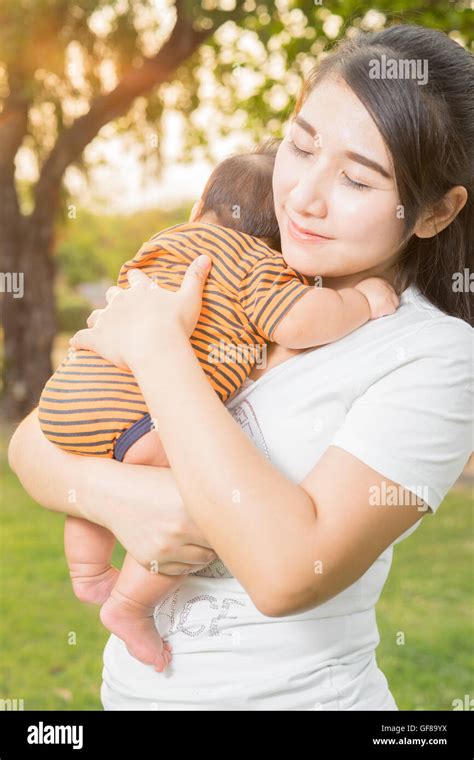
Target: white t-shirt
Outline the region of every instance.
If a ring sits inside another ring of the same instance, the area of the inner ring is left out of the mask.
[[[265,455],[293,481],[300,482],[332,444],[346,450],[389,479],[423,498],[434,512],[459,476],[472,450],[472,392],[473,330],[465,322],[443,314],[427,302],[413,286],[403,293],[400,307],[394,315],[370,322],[338,342],[297,355],[270,370],[255,382],[249,380],[225,406]],[[237,579],[233,578],[219,560],[209,565],[209,578],[200,573],[187,576],[179,589],[157,606],[154,617],[159,631],[173,646],[173,662],[162,675],[131,657],[122,641],[112,634],[105,648],[101,697],[105,709],[170,710],[397,710],[385,677],[376,664],[375,650],[380,640],[374,611],[391,565],[393,544],[379,557],[359,580],[324,604],[300,614],[277,618],[261,615]],[[420,520],[394,543],[416,530],[424,514],[420,513]],[[422,590],[423,568],[419,570]]]

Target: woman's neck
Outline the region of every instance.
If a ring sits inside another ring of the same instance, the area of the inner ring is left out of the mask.
[[[396,289],[399,281],[398,270],[393,264],[391,267],[379,268],[375,267],[369,270],[364,271],[343,276],[333,277],[323,277],[323,286],[336,290],[353,287],[365,279],[372,277],[379,277],[383,278],[393,285]]]

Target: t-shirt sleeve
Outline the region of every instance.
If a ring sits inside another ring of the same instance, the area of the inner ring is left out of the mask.
[[[255,329],[264,340],[273,340],[274,331],[281,320],[298,300],[307,292],[313,288],[308,278],[285,264],[284,260],[268,258],[259,262],[242,280],[240,288],[240,302],[249,320]]]
[[[453,319],[452,323],[432,324],[420,330],[412,345],[408,340],[406,347],[393,350],[400,352],[400,360],[397,366],[374,383],[355,400],[331,443],[349,452],[382,475],[421,498],[434,513],[463,470],[473,449],[473,330],[465,323]]]

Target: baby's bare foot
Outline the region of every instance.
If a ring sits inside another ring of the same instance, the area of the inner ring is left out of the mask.
[[[79,601],[103,605],[102,604],[108,599],[117,580],[119,572],[115,567],[109,565],[89,563],[85,564],[79,563],[70,563],[69,572],[71,579],[74,592]]]
[[[153,665],[158,672],[162,672],[167,666],[171,660],[171,645],[162,639],[155,626],[153,613],[154,608],[139,603],[125,596],[115,589],[100,609],[100,619],[104,626],[124,642],[130,654],[144,664]]]

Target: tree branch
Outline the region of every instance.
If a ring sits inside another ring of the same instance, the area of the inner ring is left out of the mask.
[[[67,167],[77,159],[103,126],[119,116],[127,112],[135,98],[146,93],[157,85],[168,80],[175,69],[195,52],[205,39],[214,33],[215,28],[200,30],[193,28],[192,21],[184,16],[182,0],[176,0],[177,20],[170,37],[155,56],[147,59],[140,68],[130,68],[114,90],[93,100],[89,111],[74,122],[71,127],[62,132],[43,166],[35,190],[35,215],[47,214],[50,209],[51,193],[57,193],[63,175]]]

